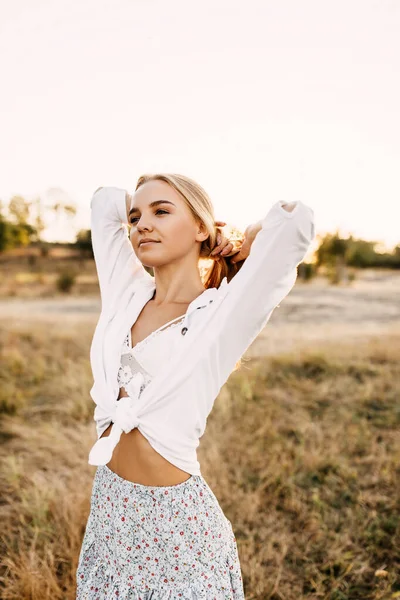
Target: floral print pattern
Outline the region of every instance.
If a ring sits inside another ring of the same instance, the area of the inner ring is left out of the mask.
[[[82,544],[76,576],[77,586],[77,600],[244,600],[243,582],[235,536],[230,522],[225,516],[214,493],[201,475],[191,475],[188,480],[174,486],[149,486],[131,482],[121,477],[102,464],[97,469],[92,487],[91,506]]]

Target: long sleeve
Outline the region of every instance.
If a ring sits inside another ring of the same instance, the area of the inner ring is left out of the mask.
[[[213,327],[212,360],[217,365],[218,371],[217,383],[222,385],[232,371],[236,363],[266,324],[275,308],[285,297],[294,286],[297,276],[297,266],[304,258],[315,235],[314,211],[301,201],[297,201],[293,210],[289,212],[283,208],[283,201],[277,201],[261,221],[263,227],[257,234],[252,244],[249,255],[241,268],[229,283],[225,284],[224,297],[217,310]]]
[[[108,305],[115,294],[121,294],[134,278],[145,277],[149,275],[137,257],[127,234],[126,190],[116,187],[102,187],[94,193],[91,200],[91,228],[92,244],[98,277],[103,308]]]

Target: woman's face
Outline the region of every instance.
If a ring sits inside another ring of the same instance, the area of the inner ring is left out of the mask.
[[[157,267],[176,261],[192,253],[196,259],[199,253],[196,242],[200,243],[208,237],[204,225],[197,223],[189,208],[177,192],[168,183],[158,180],[153,180],[145,183],[133,194],[129,217],[131,243],[138,258],[144,266]],[[150,238],[156,242],[139,244],[143,238]]]

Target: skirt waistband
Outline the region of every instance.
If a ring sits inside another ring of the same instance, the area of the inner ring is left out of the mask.
[[[101,478],[103,488],[106,480],[110,493],[117,488],[119,493],[134,494],[137,496],[148,496],[159,499],[170,499],[173,497],[181,497],[196,491],[201,496],[205,490],[212,492],[204,478],[200,475],[192,475],[185,481],[174,485],[166,486],[146,485],[130,481],[125,479],[114,472],[106,465],[101,465],[97,467],[96,474],[94,481],[94,487]]]

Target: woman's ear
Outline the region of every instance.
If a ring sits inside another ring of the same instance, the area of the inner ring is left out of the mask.
[[[200,241],[202,242],[206,240],[209,236],[209,233],[204,223],[200,221],[201,222],[197,222],[197,228],[196,241]]]

